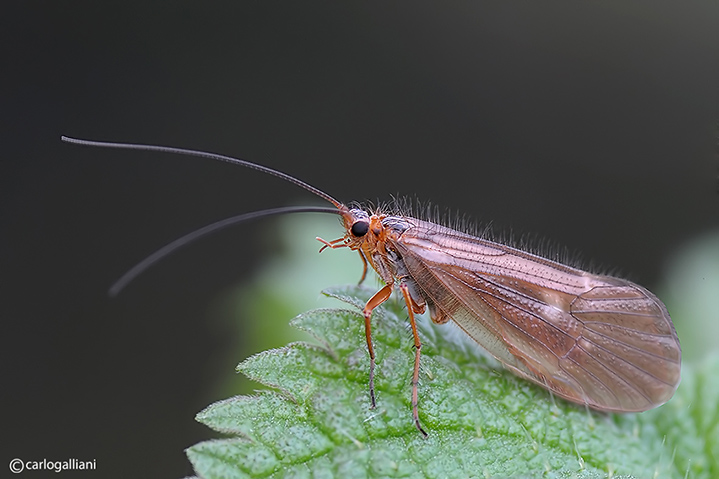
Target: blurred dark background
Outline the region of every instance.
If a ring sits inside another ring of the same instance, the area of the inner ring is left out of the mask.
[[[192,417],[217,398],[217,383],[236,365],[216,359],[232,343],[245,341],[209,325],[218,296],[252,277],[264,260],[275,253],[261,222],[249,224],[197,243],[150,270],[113,301],[106,296],[108,286],[137,261],[176,237],[218,219],[253,210],[290,204],[319,204],[309,194],[269,176],[212,161],[158,154],[84,148],[60,143],[60,135],[181,146],[232,154],[289,172],[343,200],[388,199],[390,194],[415,195],[517,236],[534,233],[653,289],[661,282],[665,262],[682,245],[719,227],[718,162],[715,149],[719,102],[719,5],[715,2],[406,2],[122,2],[10,2],[4,5],[0,27],[2,62],[0,101],[2,152],[0,167],[0,306],[2,325],[2,468],[14,457],[30,460],[96,459],[101,477],[180,477],[193,472],[182,450],[213,435]]]

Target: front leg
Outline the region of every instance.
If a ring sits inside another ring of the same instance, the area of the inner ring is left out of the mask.
[[[376,405],[374,386],[374,379],[375,357],[371,335],[371,320],[372,311],[387,300],[391,295],[393,288],[393,283],[388,283],[370,298],[366,304],[362,312],[364,317],[366,339],[370,360],[369,386],[371,402],[371,408],[374,409]]]

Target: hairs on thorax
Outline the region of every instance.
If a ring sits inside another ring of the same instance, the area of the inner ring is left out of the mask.
[[[390,200],[386,201],[381,200],[360,202],[353,201],[349,204],[349,208],[358,208],[376,214],[383,214],[415,218],[429,222],[489,241],[502,244],[510,247],[575,268],[601,275],[624,276],[618,269],[606,267],[591,260],[586,260],[579,250],[566,247],[555,241],[533,233],[522,233],[518,235],[511,229],[507,230],[496,231],[492,222],[481,224],[464,213],[446,208],[442,208],[430,201],[422,200],[415,196],[411,197],[396,195],[390,195]]]

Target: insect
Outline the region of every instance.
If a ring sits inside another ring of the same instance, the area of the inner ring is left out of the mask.
[[[600,411],[637,412],[657,407],[671,398],[680,380],[681,347],[666,307],[657,297],[643,287],[623,279],[589,273],[506,245],[470,235],[432,222],[402,215],[348,207],[328,194],[288,174],[244,160],[211,153],[160,146],[99,142],[63,137],[63,141],[83,145],[178,153],[223,161],[268,173],[301,187],[331,203],[334,207],[282,208],[243,215],[216,223],[173,242],[138,265],[116,284],[116,290],[168,252],[197,237],[232,223],[253,217],[297,211],[315,211],[340,215],[345,231],[340,238],[330,241],[319,238],[323,249],[347,248],[358,252],[364,266],[362,281],[371,265],[385,284],[366,304],[362,311],[369,359],[369,392],[372,409],[376,406],[374,386],[375,356],[372,339],[371,319],[373,310],[389,299],[394,289],[398,288],[407,307],[415,351],[411,398],[413,420],[418,430],[426,436],[418,415],[418,387],[422,344],[414,317],[428,309],[433,322],[443,324],[451,320],[512,372],[545,388],[559,397]]]

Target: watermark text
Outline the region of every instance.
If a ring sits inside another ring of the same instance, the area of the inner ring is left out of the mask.
[[[45,458],[41,460],[24,460],[19,458],[15,458],[10,461],[9,466],[11,472],[16,473],[20,473],[26,470],[46,470],[58,473],[66,471],[89,470],[96,470],[96,459],[88,460],[81,460],[73,458],[62,460],[49,460]]]

